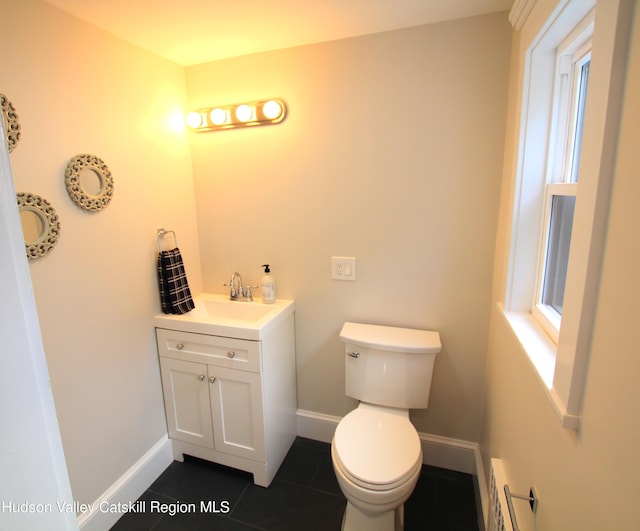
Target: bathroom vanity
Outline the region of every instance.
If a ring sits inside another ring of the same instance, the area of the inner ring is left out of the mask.
[[[266,305],[259,302],[233,302],[220,295],[205,294],[195,298],[196,308],[184,316],[159,314],[154,317],[168,430],[176,460],[183,461],[184,453],[252,473],[256,484],[266,487],[270,484],[296,436],[296,392],[294,322],[294,301],[279,300],[274,304]]]

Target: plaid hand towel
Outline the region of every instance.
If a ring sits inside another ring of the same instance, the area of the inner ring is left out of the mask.
[[[176,248],[169,251],[161,251],[158,256],[158,261],[157,265],[161,304],[163,312],[167,314],[184,314],[195,308],[195,307],[188,284],[180,251]]]

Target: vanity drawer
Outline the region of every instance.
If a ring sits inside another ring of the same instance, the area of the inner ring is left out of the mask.
[[[163,357],[202,363],[254,372],[261,372],[260,349],[260,342],[199,334],[156,328],[156,332],[159,355]]]

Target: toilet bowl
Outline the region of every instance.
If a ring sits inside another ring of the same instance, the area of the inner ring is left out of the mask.
[[[441,346],[438,332],[345,322],[339,337],[345,343],[345,386],[347,395],[358,400],[360,404],[339,422],[332,441],[331,451],[334,470],[340,487],[347,500],[342,526],[343,531],[402,531],[404,524],[404,504],[414,489],[422,468],[422,451],[419,437],[409,418],[409,408],[427,408],[435,357]]]
[[[408,411],[389,408],[362,403],[358,408],[344,417],[337,427],[332,443],[332,460],[338,483],[348,502],[343,521],[342,529],[348,531],[381,531],[402,530],[404,525],[403,504],[412,492],[420,474],[422,463],[422,454],[419,437],[408,417]]]

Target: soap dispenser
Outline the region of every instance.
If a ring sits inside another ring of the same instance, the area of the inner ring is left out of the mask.
[[[261,294],[262,302],[266,304],[274,303],[276,299],[275,294],[275,283],[274,279],[270,274],[270,269],[269,264],[265,264],[260,267],[264,267],[264,275],[261,280]]]

